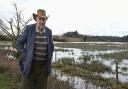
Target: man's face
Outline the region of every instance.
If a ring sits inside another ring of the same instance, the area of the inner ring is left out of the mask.
[[[39,29],[43,29],[45,27],[46,21],[46,17],[42,17],[38,16],[36,18],[37,28]]]

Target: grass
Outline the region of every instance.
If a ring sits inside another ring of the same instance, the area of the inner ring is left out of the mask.
[[[83,68],[88,70],[89,71],[99,73],[110,72],[108,73],[112,72],[111,67],[109,67],[103,64],[102,62],[98,61],[92,61],[90,64],[84,63],[80,65],[80,67],[84,67]]]
[[[14,86],[16,86],[15,83],[16,85],[16,81],[6,73],[0,73],[0,89],[18,89]]]

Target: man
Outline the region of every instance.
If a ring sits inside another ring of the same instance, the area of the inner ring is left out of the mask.
[[[25,30],[21,36],[17,39],[16,45],[17,49],[21,54],[21,59],[19,63],[21,72],[22,72],[23,78],[23,89],[47,89],[47,85],[48,75],[50,75],[51,71],[51,64],[52,58],[54,47],[52,39],[52,32],[49,28],[45,26],[46,22],[46,20],[49,18],[46,15],[46,11],[42,9],[38,9],[37,12],[37,14],[33,13],[33,17],[36,22],[35,24],[27,25]]]

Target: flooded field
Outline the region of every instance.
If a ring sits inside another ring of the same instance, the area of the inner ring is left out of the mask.
[[[113,84],[110,82],[118,82],[122,84],[121,86],[126,86],[124,85],[128,84],[128,43],[112,42],[87,42],[83,43],[77,42],[71,43],[67,42],[67,43],[60,42],[55,42],[54,44],[55,46],[55,50],[53,56],[53,65],[55,64],[53,72],[53,76],[57,75],[60,80],[69,81],[70,84],[74,86],[75,89],[111,89],[111,86],[108,86],[107,84],[105,85],[109,80],[110,84],[111,85]],[[5,42],[4,43],[0,43],[0,49],[8,50],[12,50],[15,51],[10,45],[12,44],[7,42]],[[8,57],[13,58],[13,56],[11,55],[7,55]],[[118,88],[121,89],[128,89],[128,88],[124,87],[125,88]],[[99,84],[97,83],[99,80]],[[102,82],[100,81],[104,81],[104,83]],[[117,88],[112,88],[115,89]]]
[[[94,71],[93,75],[99,75],[104,78],[107,79],[114,79],[122,83],[128,83],[128,43],[124,43],[112,42],[111,43],[103,42],[99,43],[101,42],[95,43],[97,42],[86,43],[86,42],[84,43],[55,43],[56,48],[55,46],[56,51],[54,51],[53,60],[53,62],[55,62],[62,59],[67,58],[73,59],[74,62],[75,60],[75,64],[79,64],[84,62],[83,57],[86,56],[90,58],[90,59],[86,61],[88,64],[94,61],[94,62],[98,62],[100,65],[104,65],[105,66],[111,69],[111,71],[107,71],[96,73],[98,72]],[[81,81],[87,81],[83,79],[80,79],[82,80],[77,79],[80,81],[77,83],[81,83]],[[84,84],[87,82],[84,82],[83,85],[83,86],[87,84]],[[81,88],[78,89],[85,89],[85,87]],[[96,68],[95,68],[95,70],[100,70]],[[77,75],[77,78],[81,78],[79,77]],[[101,70],[102,70],[102,66],[101,66]],[[80,85],[82,84],[78,84],[78,86]],[[90,89],[92,88],[88,88],[86,89]],[[98,89],[100,88],[96,88],[94,89]],[[75,78],[74,81],[76,81]],[[99,66],[98,64],[97,66]],[[76,78],[76,76],[74,77]],[[102,87],[101,89],[103,89]],[[106,87],[105,89],[107,89]]]

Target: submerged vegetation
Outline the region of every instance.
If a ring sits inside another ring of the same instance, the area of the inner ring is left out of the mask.
[[[72,59],[66,58],[62,58],[64,59],[59,60],[53,64],[54,68],[61,70],[63,72],[72,76],[77,76],[87,80],[91,82],[97,86],[99,86],[106,89],[127,89],[128,87],[127,85],[128,83],[124,83],[118,82],[118,85],[117,82],[115,79],[111,78],[107,79],[109,78],[104,78],[99,74],[105,72],[105,71],[110,72],[111,70],[110,68],[104,65],[99,62],[93,61],[90,63],[89,64],[84,62],[82,64],[78,64],[74,66],[73,61],[72,63]]]

